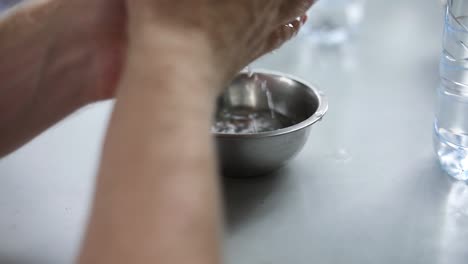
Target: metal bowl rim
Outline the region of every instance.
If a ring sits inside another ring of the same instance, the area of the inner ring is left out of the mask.
[[[315,94],[318,100],[318,107],[314,114],[305,120],[292,126],[272,131],[256,133],[247,134],[225,133],[212,133],[216,138],[225,139],[246,139],[261,138],[274,137],[299,131],[307,128],[311,126],[320,120],[324,117],[328,110],[328,99],[323,92],[318,89],[317,86],[313,85],[306,81],[296,76],[290,74],[286,74],[281,72],[263,69],[256,69],[251,72],[278,77],[286,78],[290,80],[298,83],[310,90]],[[246,73],[246,70],[239,73]]]

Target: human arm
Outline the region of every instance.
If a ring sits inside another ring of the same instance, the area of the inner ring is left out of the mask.
[[[71,113],[87,104],[112,97],[114,88],[118,80],[121,64],[121,52],[125,44],[123,7],[116,2],[83,0],[38,0],[34,1],[26,1],[0,17],[0,157],[13,151]]]
[[[219,263],[220,209],[213,145],[208,131],[214,96],[213,88],[218,85],[203,55],[204,43],[198,43],[193,39],[185,39],[182,43],[182,35],[174,35],[170,32],[159,31],[157,35],[147,35],[140,39],[137,46],[130,47],[128,64],[117,95],[117,101],[108,132],[98,179],[94,208],[80,263]],[[165,56],[153,54],[154,49],[163,49]],[[184,42],[190,44],[190,48],[184,48],[179,45]],[[162,38],[164,43],[159,43],[155,38]]]
[[[117,95],[117,101],[106,139],[91,218],[79,262],[84,263],[191,263],[209,264],[221,262],[220,238],[222,221],[220,211],[218,182],[213,143],[209,133],[211,117],[216,95],[239,68],[260,54],[266,52],[280,43],[271,43],[270,37],[275,40],[284,33],[279,42],[291,37],[293,32],[276,32],[281,21],[272,20],[271,29],[261,29],[268,20],[254,26],[261,32],[249,32],[249,36],[236,37],[229,28],[225,28],[215,19],[207,22],[220,28],[213,30],[198,27],[206,23],[202,21],[191,21],[189,11],[199,18],[197,7],[181,9],[177,4],[151,6],[147,0],[145,6],[136,4],[130,12],[130,42],[125,70]],[[165,20],[176,12],[186,19],[171,21]],[[249,38],[258,35],[257,44],[249,42]],[[236,22],[227,18],[223,23]],[[159,9],[155,17],[152,8]],[[228,42],[237,40],[236,45]],[[237,8],[251,8],[243,5]],[[216,34],[226,30],[221,36]],[[299,11],[294,17],[303,14]]]

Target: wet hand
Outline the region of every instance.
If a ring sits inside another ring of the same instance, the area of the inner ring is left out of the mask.
[[[129,17],[129,30],[130,42],[139,40],[141,35],[156,35],[163,31],[170,31],[171,35],[178,34],[179,43],[186,41],[189,46],[192,38],[202,39],[210,52],[206,62],[211,63],[221,77],[223,81],[227,81],[240,69],[258,57],[277,48],[296,34],[306,19],[305,12],[313,4],[313,0],[183,0],[176,1],[170,0],[148,0],[132,1],[128,0],[127,4]]]

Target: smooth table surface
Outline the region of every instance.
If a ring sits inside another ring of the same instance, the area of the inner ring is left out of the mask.
[[[432,150],[432,127],[435,90],[438,84],[438,63],[440,51],[443,12],[440,3],[434,0],[369,0],[361,33],[355,41],[338,49],[319,49],[303,39],[296,40],[275,54],[258,62],[256,66],[291,73],[316,84],[329,95],[330,111],[324,120],[313,128],[310,139],[302,153],[287,166],[269,177],[246,180],[227,180],[224,185],[227,216],[226,239],[226,263],[233,264],[333,263],[384,264],[402,263],[421,264],[444,263],[451,264],[468,263],[468,187],[461,183],[452,182],[440,171]],[[77,251],[87,216],[101,144],[112,104],[102,103],[82,110],[50,130],[19,151],[0,161],[0,264],[54,264],[71,263]]]

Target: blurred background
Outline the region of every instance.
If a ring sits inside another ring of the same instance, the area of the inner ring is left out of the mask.
[[[22,1],[20,0],[1,0],[0,3],[0,10],[4,10]]]

